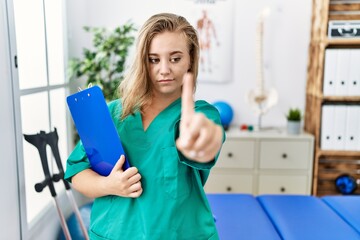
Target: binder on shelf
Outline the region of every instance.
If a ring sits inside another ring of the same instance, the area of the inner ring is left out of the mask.
[[[360,36],[360,21],[358,20],[332,20],[328,22],[328,37],[329,39],[334,38],[359,38]]]
[[[323,92],[324,96],[330,96],[335,94],[335,81],[337,69],[337,61],[338,49],[326,49],[325,52],[325,60],[324,71],[323,88]]]
[[[321,125],[321,149],[326,150],[331,150],[333,149],[334,141],[334,125],[335,107],[332,105],[324,105],[322,106]]]
[[[346,96],[360,96],[360,66],[359,68],[360,62],[360,49],[351,49],[350,56],[349,70],[349,74],[347,92]]]
[[[350,51],[352,50],[346,49],[339,49],[338,52],[336,66],[335,88],[335,96],[346,96],[348,93],[348,85],[349,75],[350,55]]]
[[[360,135],[358,134],[360,134],[359,129],[360,131],[360,107],[355,105],[349,105],[348,107],[347,105],[346,116],[346,123],[345,144],[345,150],[352,151],[359,151],[358,147],[358,143]]]
[[[334,137],[333,150],[345,150],[345,142],[346,120],[347,106],[343,105],[335,105],[334,107],[335,109],[334,114]]]
[[[360,119],[360,107],[358,104],[357,109],[357,111],[356,109],[358,118],[359,122],[358,120],[357,131],[356,131],[357,133],[357,140],[356,147],[355,151],[360,151],[360,121],[359,123]]]

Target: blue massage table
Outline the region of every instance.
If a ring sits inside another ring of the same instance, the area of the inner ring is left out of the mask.
[[[263,195],[255,196],[248,194],[207,194],[208,200],[213,212],[219,234],[221,240],[234,240],[238,239],[255,240],[270,240],[275,239],[296,240],[360,240],[360,196],[329,196],[320,198],[312,196],[298,195]]]
[[[328,197],[323,197],[323,201],[329,205],[338,215],[342,217],[342,219],[350,225],[360,234],[360,197],[358,196],[349,196],[345,197],[339,196],[330,196],[332,197],[326,196]]]

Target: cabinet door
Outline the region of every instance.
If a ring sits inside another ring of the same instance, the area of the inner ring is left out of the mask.
[[[307,176],[304,175],[294,176],[293,175],[285,176],[261,175],[260,177],[259,175],[259,189],[258,194],[308,194],[310,193],[308,189],[308,181]]]
[[[225,141],[223,146],[217,164],[216,162],[216,167],[221,168],[245,168],[249,169],[253,168],[254,164],[255,154],[255,141],[251,140],[245,140],[229,139]]]
[[[253,179],[252,175],[248,174],[240,174],[242,175],[237,174],[227,173],[212,173],[207,181],[206,185],[205,186],[205,191],[208,193],[253,193]]]
[[[301,169],[306,170],[309,166],[309,157],[310,145],[308,141],[260,141],[260,169]]]

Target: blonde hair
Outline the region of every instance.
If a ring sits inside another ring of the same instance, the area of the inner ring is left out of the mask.
[[[147,20],[140,30],[136,46],[135,58],[129,72],[119,86],[119,91],[122,101],[122,113],[121,118],[123,119],[138,110],[142,110],[143,107],[151,103],[152,97],[152,91],[151,82],[148,69],[148,55],[151,42],[155,35],[166,31],[183,33],[187,39],[191,64],[189,71],[193,73],[195,79],[197,78],[199,59],[199,45],[197,33],[194,28],[184,17],[169,13],[162,13],[154,15]],[[194,89],[195,91],[196,81],[195,80]]]

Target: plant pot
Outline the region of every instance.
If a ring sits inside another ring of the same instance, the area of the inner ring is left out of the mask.
[[[301,121],[288,121],[287,124],[287,133],[290,134],[295,135],[300,134],[301,130]]]

